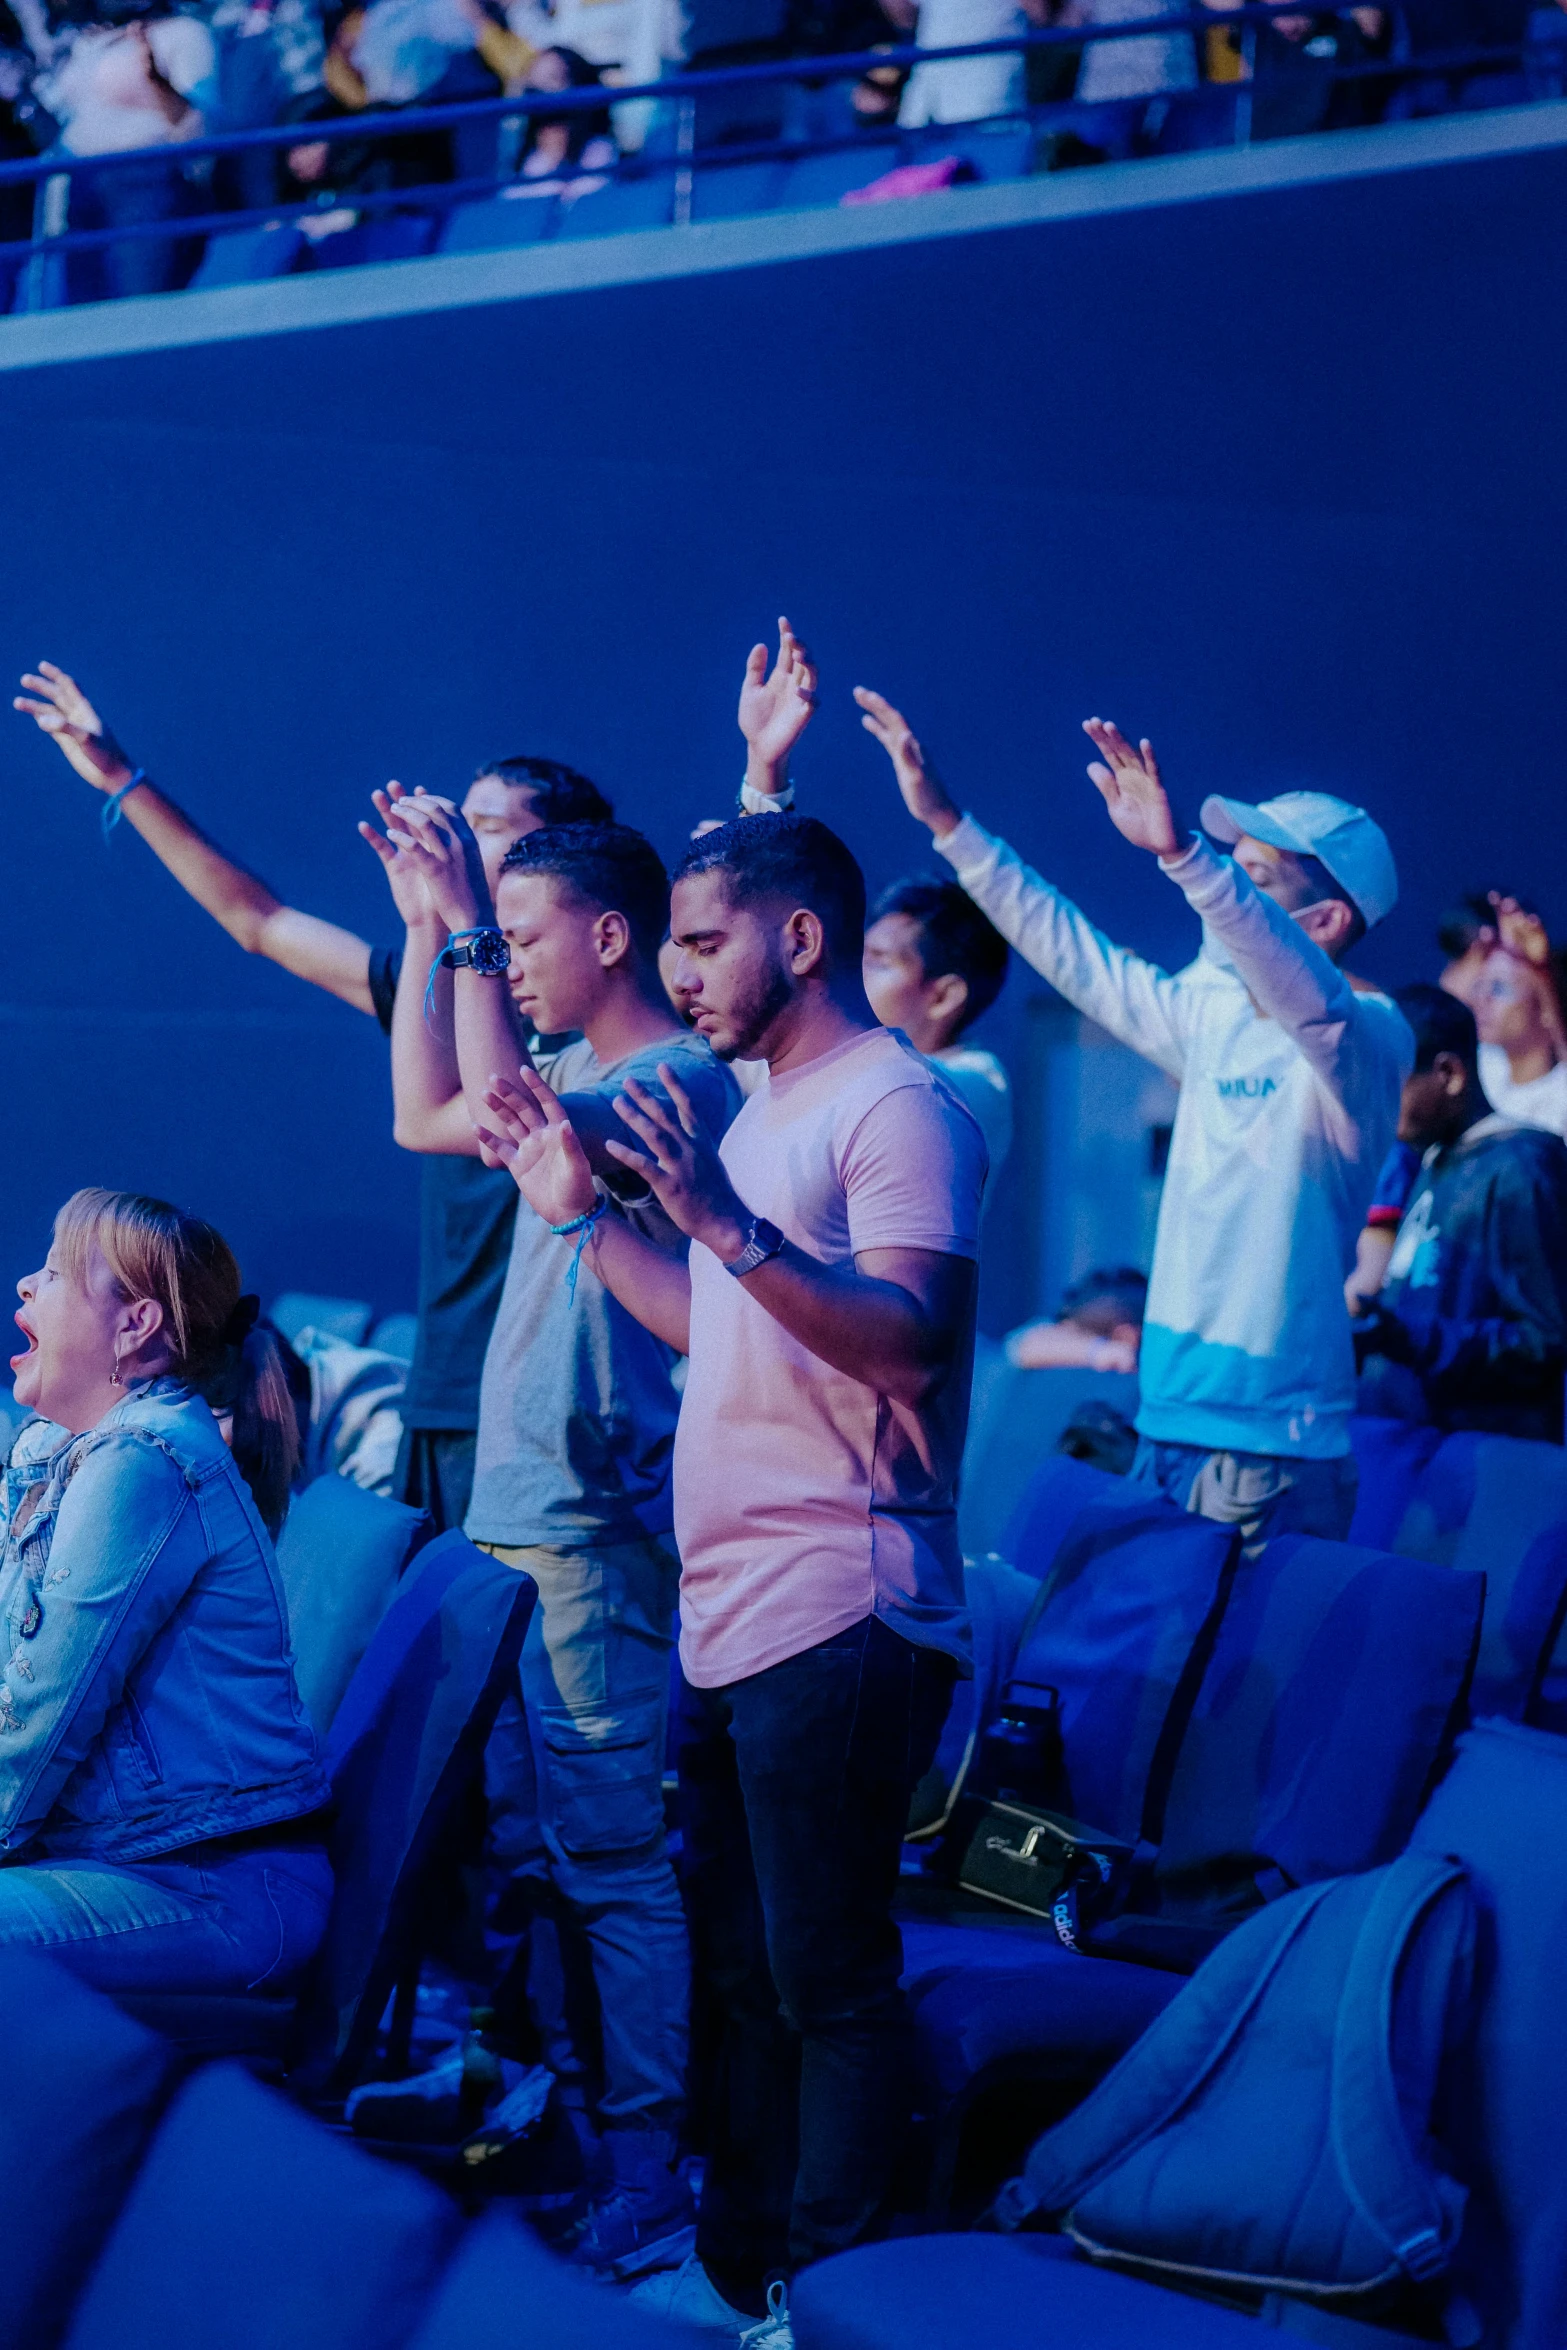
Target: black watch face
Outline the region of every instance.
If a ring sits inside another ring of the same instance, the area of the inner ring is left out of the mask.
[[[471,950],[474,969],[482,975],[502,975],[509,967],[509,947],[504,937],[497,933],[487,933],[475,941]]]

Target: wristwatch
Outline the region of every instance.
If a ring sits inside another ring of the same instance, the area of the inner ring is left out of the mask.
[[[438,959],[440,964],[450,969],[467,968],[482,976],[497,976],[505,974],[509,968],[510,950],[504,934],[496,927],[483,927],[454,934]]]
[[[744,1278],[782,1250],[785,1244],[785,1235],[767,1219],[757,1216],[751,1218],[742,1252],[725,1268],[735,1278]]]

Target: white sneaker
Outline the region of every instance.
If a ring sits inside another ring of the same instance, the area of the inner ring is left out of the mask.
[[[775,2281],[768,2287],[768,2314],[762,2319],[752,2324],[740,2337],[741,2350],[793,2350],[794,2340],[788,2306],[786,2286],[780,2281]]]
[[[634,2287],[627,2298],[639,2308],[682,2323],[749,2350],[792,2350],[792,2334],[787,2316],[784,2286],[776,2283],[769,2289],[769,2315],[759,2321],[732,2306],[720,2295],[694,2252],[680,2267],[650,2277]]]

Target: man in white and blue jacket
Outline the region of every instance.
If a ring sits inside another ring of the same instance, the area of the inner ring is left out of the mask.
[[[955,804],[928,769],[907,724],[880,696],[858,693],[867,726],[889,751],[909,810],[926,825],[963,886],[1022,957],[1084,1014],[1168,1072],[1181,1086],[1159,1219],[1142,1344],[1138,1450],[1131,1475],[1205,1516],[1240,1527],[1249,1543],[1289,1529],[1342,1540],[1353,1512],[1356,1480],[1348,1430],[1356,1368],[1342,1288],[1378,1169],[1396,1128],[1402,1082],[1415,1057],[1411,1030],[1393,1001],[1348,979],[1340,961],[1397,899],[1396,873],[1385,835],[1364,811],[1324,794],[1294,791],[1256,807],[1211,796],[1200,811],[1204,830],[1233,851],[1228,858],[1176,824],[1148,741],[1135,752],[1114,727],[1092,719],[1085,728],[1104,759],[1089,770],[1122,836],[1154,855],[1204,923],[1202,954],[1174,977],[1111,943],[1075,908]]]

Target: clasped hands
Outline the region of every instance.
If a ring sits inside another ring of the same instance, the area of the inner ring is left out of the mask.
[[[396,782],[370,796],[386,829],[384,834],[365,821],[357,829],[382,862],[398,911],[410,926],[425,918],[441,922],[450,934],[494,922],[493,904],[477,840],[461,810],[451,800],[419,790],[409,794]]]
[[[662,1062],[657,1072],[668,1101],[636,1079],[628,1078],[612,1103],[618,1119],[642,1144],[641,1150],[609,1138],[604,1150],[648,1188],[676,1228],[729,1263],[742,1252],[751,1220],[673,1068]],[[474,1129],[485,1152],[509,1169],[528,1205],[547,1223],[560,1227],[591,1211],[597,1190],[585,1151],[557,1094],[526,1064],[515,1081],[493,1074],[483,1097],[490,1123]]]

